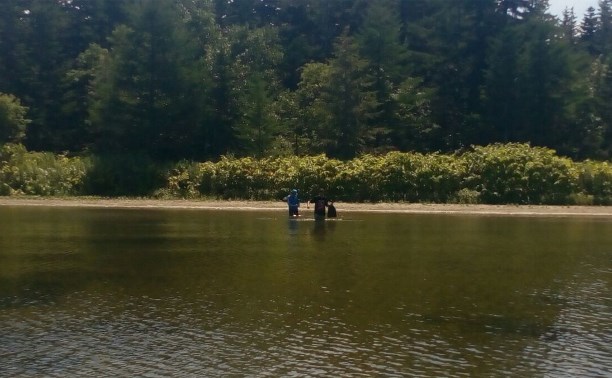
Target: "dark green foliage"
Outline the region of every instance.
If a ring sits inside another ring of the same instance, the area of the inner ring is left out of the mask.
[[[340,201],[466,203],[513,204],[612,204],[612,166],[606,162],[576,162],[557,155],[553,150],[521,144],[477,146],[458,154],[429,154],[392,152],[385,155],[362,155],[352,160],[344,161],[328,158],[323,155],[300,157],[248,158],[234,158],[224,157],[217,162],[200,163],[185,161],[170,166],[156,162],[146,155],[120,154],[83,158],[28,151],[21,145],[7,144],[0,149],[0,195],[62,195],[153,196],[167,198],[207,198],[267,200],[279,200],[293,188],[298,188],[305,197],[322,189],[329,197]]]
[[[18,143],[22,141],[25,136],[26,127],[30,121],[26,117],[28,108],[22,106],[19,99],[12,95],[0,93],[0,144],[7,143],[7,142]]]
[[[586,161],[578,164],[579,178],[579,184],[583,192],[581,193],[590,198],[587,204],[604,205],[612,205],[612,164],[605,162],[600,162]]]
[[[573,8],[565,8],[563,12],[560,26],[563,33],[563,37],[567,42],[571,44],[575,44],[578,36],[579,36],[576,16]]]
[[[589,7],[586,13],[583,18],[582,22],[580,26],[580,37],[581,43],[585,48],[588,53],[594,56],[598,55],[600,51],[597,45],[596,39],[597,29],[597,18],[595,12],[595,8]]]
[[[193,151],[191,137],[196,129],[187,79],[193,62],[188,60],[191,46],[178,14],[170,2],[146,0],[134,7],[134,28],[120,26],[113,32],[107,66],[98,79],[92,109],[92,122],[97,136],[96,151],[103,153],[114,151],[131,151],[147,153],[162,159],[176,158]]]
[[[90,167],[85,177],[83,177],[83,194],[91,195],[110,196],[146,196],[150,195],[163,184],[163,168],[148,156],[143,154],[130,154],[97,155],[91,158]]]
[[[329,81],[323,92],[322,98],[327,116],[327,127],[325,131],[330,139],[326,150],[330,156],[346,159],[352,158],[358,153],[364,151],[373,136],[373,130],[369,127],[369,123],[378,104],[374,95],[370,88],[372,81],[366,70],[366,61],[360,58],[358,51],[358,44],[345,32],[338,39],[335,46],[334,58],[329,62],[330,72]]]
[[[612,167],[607,163],[588,162],[578,163],[557,155],[553,150],[521,144],[507,144],[473,148],[460,154],[429,154],[393,152],[382,156],[364,155],[348,161],[329,159],[324,156],[253,159],[249,158],[234,159],[225,157],[218,162],[195,163],[181,162],[167,173],[165,188],[157,192],[170,197],[195,198],[201,196],[228,199],[247,199],[270,200],[280,199],[292,188],[298,188],[306,197],[321,188],[329,198],[342,201],[434,202],[439,203],[453,202],[499,204],[604,204],[612,202]]]
[[[561,204],[568,203],[569,195],[576,192],[578,185],[578,173],[575,165],[571,160],[557,156],[553,150],[520,144],[508,144],[506,145],[495,145],[484,147],[476,147],[470,152],[463,156],[467,165],[466,175],[464,179],[464,187],[480,192],[480,198],[483,203],[501,204],[505,203],[524,204]]]
[[[517,142],[549,147],[573,158],[609,159],[612,154],[609,77],[612,48],[612,0],[602,0],[579,21],[568,9],[560,20],[546,13],[547,0],[378,0],[122,0],[7,0],[0,2],[0,92],[13,94],[28,110],[29,125],[22,140],[30,150],[58,152],[112,154],[146,154],[159,161],[216,159],[225,154],[244,156],[315,155],[321,153],[347,160],[364,153],[385,153],[389,151],[449,152],[474,144]]]

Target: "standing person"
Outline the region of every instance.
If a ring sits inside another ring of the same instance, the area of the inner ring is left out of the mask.
[[[314,211],[315,219],[324,219],[326,215],[326,207],[329,206],[329,202],[320,190],[318,195],[310,199],[307,204],[307,208],[309,208],[309,203],[314,203]]]
[[[285,202],[286,200],[288,205],[289,215],[290,217],[295,216],[295,217],[299,216],[299,212],[300,202],[298,195],[298,191],[297,189],[293,189],[290,194],[286,197],[284,198]]]

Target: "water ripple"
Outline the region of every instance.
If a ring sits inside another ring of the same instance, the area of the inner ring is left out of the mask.
[[[95,250],[80,254],[58,254],[41,259],[40,270],[4,275],[0,284],[0,377],[31,377],[132,376],[161,377],[243,376],[248,377],[383,377],[612,376],[612,318],[611,273],[606,244],[595,251],[602,256],[571,267],[570,262],[583,259],[583,253],[551,254],[564,260],[551,271],[530,270],[532,262],[547,250],[522,255],[519,251],[508,260],[505,253],[484,252],[480,266],[472,264],[477,257],[468,250],[445,251],[436,247],[423,254],[402,250],[390,256],[359,249],[346,240],[341,249],[321,251],[308,241],[298,253],[285,254],[283,248],[267,253],[267,238],[263,238],[256,253],[235,243],[230,252],[206,249],[221,243],[214,238],[193,246],[193,239],[172,255],[162,248],[133,253],[131,245],[111,257],[103,243]],[[259,242],[260,224],[252,227],[252,243]],[[439,245],[437,235],[420,246]],[[526,277],[532,280],[523,286],[517,279]],[[74,268],[83,261],[88,261],[79,271]],[[470,253],[463,264],[458,256]],[[76,270],[80,279],[71,279]],[[430,227],[439,231],[437,222]],[[557,261],[548,256],[544,261]]]
[[[204,301],[197,304],[199,317],[191,317],[192,305],[184,305],[179,298],[162,302],[149,298],[132,298],[116,307],[101,298],[81,298],[70,299],[75,308],[64,311],[47,306],[29,309],[29,317],[18,317],[6,312],[1,315],[0,373],[4,376],[43,376],[58,377],[92,375],[135,376],[218,376],[237,375],[254,376],[365,377],[380,375],[392,377],[445,375],[451,370],[458,376],[468,376],[475,372],[485,356],[494,357],[493,364],[483,371],[490,373],[514,375],[520,372],[534,372],[532,365],[498,366],[504,357],[504,350],[487,349],[486,343],[481,345],[449,343],[449,338],[439,336],[449,324],[441,323],[432,329],[414,327],[401,331],[376,324],[366,332],[330,316],[299,321],[282,332],[274,331],[270,318],[252,319],[246,323],[232,324],[227,317],[235,316],[218,312]],[[557,376],[581,375],[600,376],[610,373],[602,366],[611,366],[610,329],[603,326],[608,321],[602,317],[611,315],[608,308],[595,316],[586,308],[570,308],[560,316],[556,323],[541,340],[526,347],[524,353],[528,360],[538,364],[535,370]],[[604,286],[594,285],[584,293],[603,292]],[[594,303],[601,311],[605,303]]]

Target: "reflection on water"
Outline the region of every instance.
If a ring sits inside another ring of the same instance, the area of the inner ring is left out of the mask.
[[[245,375],[268,376],[604,376],[612,374],[612,221],[597,219],[477,217],[344,213],[344,219],[317,222],[307,217],[289,220],[280,212],[248,212],[169,210],[40,209],[0,207],[0,376],[56,376],[113,375],[210,376]]]

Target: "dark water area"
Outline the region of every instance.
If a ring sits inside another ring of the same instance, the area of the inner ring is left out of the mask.
[[[612,376],[612,218],[526,217],[345,213],[340,220],[317,222],[310,219],[288,220],[282,211],[243,211],[0,207],[0,377],[42,376],[311,376],[332,377],[412,376],[427,377],[454,376]]]

